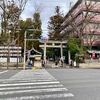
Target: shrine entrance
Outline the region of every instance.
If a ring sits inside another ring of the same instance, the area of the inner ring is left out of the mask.
[[[67,41],[52,41],[52,40],[48,40],[48,41],[46,41],[39,46],[43,49],[44,53],[43,53],[43,60],[46,62],[47,61],[47,50],[48,48],[51,48],[52,50],[55,50],[56,53],[61,53],[59,54],[59,58],[65,59],[65,57],[66,55],[63,54],[63,49],[66,48],[67,45]],[[53,51],[54,52],[54,51]],[[58,51],[59,51],[59,52]],[[56,60],[56,59],[55,60]]]

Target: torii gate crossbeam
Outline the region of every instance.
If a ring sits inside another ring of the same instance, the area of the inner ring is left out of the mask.
[[[41,48],[44,48],[44,61],[46,61],[46,48],[60,48],[61,50],[61,57],[63,57],[63,48],[65,48],[67,47],[63,44],[67,44],[67,41],[50,41],[52,40],[44,42],[44,45],[40,45]]]

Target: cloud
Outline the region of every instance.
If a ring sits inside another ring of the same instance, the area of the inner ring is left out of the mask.
[[[67,13],[70,8],[70,2],[74,3],[73,4],[74,6],[74,4],[77,0],[72,1],[74,0],[30,0],[27,5],[25,10],[22,14],[21,17],[24,19],[30,17],[34,16],[33,15],[36,10],[36,9],[40,10],[41,19],[42,23],[42,27],[43,29],[47,29],[47,26],[50,16],[53,16],[55,12],[55,8],[56,6],[60,6],[61,10],[64,14],[64,15],[67,14]],[[44,32],[45,35],[47,32]]]
[[[45,18],[48,18],[54,14],[54,11],[56,6],[60,6],[62,11],[65,13],[67,13],[67,12],[69,8],[69,0],[36,0],[38,1],[34,0],[30,0],[27,5],[25,10],[22,14],[22,16],[21,14],[22,18],[27,18],[28,16],[32,16],[32,13],[33,15],[36,8],[40,8],[40,12],[42,16],[41,16],[43,19],[44,20],[44,16],[47,16]]]

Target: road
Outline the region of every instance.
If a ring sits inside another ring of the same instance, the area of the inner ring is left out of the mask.
[[[63,84],[66,89],[67,87],[69,91],[74,94],[74,97],[67,100],[100,100],[100,69],[52,69],[54,70],[50,69],[47,71],[55,77],[55,78],[61,82],[61,84]]]
[[[40,69],[38,70],[17,70],[19,71],[13,70],[1,71],[0,73],[2,76],[2,78],[0,80],[0,100],[65,100],[69,98],[74,96],[73,94],[69,92],[67,88],[66,88],[57,80],[44,69]]]
[[[98,69],[40,69],[36,70],[6,70],[0,71],[0,100],[85,100],[100,100],[100,70]]]

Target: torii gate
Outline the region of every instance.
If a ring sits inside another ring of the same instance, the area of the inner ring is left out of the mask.
[[[61,53],[61,57],[63,57],[63,48],[67,47],[63,44],[67,44],[67,41],[59,41],[47,40],[49,41],[45,41],[44,44],[45,45],[38,45],[42,48],[44,48],[44,61],[46,61],[46,48],[60,48]],[[58,46],[58,44],[59,44],[59,45]]]

